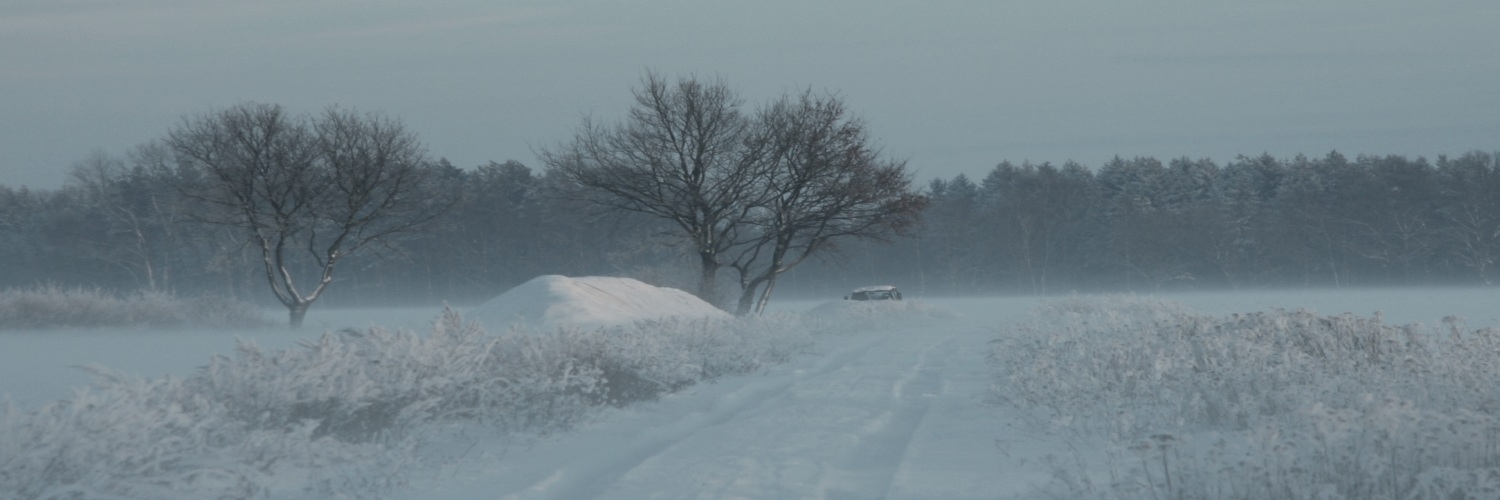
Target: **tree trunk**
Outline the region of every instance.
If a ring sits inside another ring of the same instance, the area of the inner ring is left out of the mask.
[[[764,288],[760,294],[760,297],[756,304],[755,311],[756,316],[764,313],[764,310],[769,300],[776,283],[776,276],[774,273],[766,283]]]
[[[748,288],[742,289],[740,296],[738,300],[735,315],[741,317],[746,316],[750,313],[753,306],[757,288],[759,283]]]
[[[719,266],[717,255],[711,252],[703,252],[699,252],[701,267],[700,278],[696,295],[706,302],[717,305],[714,295],[714,291],[716,286],[716,277]]]
[[[290,323],[291,328],[297,328],[301,326],[311,302],[305,302],[299,301],[286,307],[289,309]]]

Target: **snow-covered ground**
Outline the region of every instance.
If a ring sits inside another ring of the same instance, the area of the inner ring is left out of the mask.
[[[991,330],[957,319],[900,320],[861,332],[825,337],[822,352],[748,376],[727,378],[695,386],[657,401],[610,411],[580,430],[527,442],[492,455],[472,452],[415,480],[413,498],[500,498],[533,499],[617,498],[989,498],[1027,491],[1030,483],[1044,479],[1036,455],[1051,452],[1013,428],[1005,412],[983,402],[989,377],[984,358]]]
[[[995,376],[985,361],[999,326],[1019,320],[1047,298],[1033,297],[929,299],[925,301],[955,315],[920,315],[877,322],[860,331],[819,336],[816,352],[748,375],[722,377],[652,401],[605,410],[569,432],[537,437],[496,436],[481,429],[459,427],[434,431],[421,465],[407,471],[409,484],[393,494],[403,498],[1031,498],[1061,462],[1090,459],[1088,444],[1076,436],[1051,435],[1017,409],[986,403],[987,391]],[[86,385],[89,375],[70,366],[97,364],[147,376],[188,374],[214,354],[232,352],[235,336],[269,347],[287,347],[329,329],[382,325],[423,330],[439,311],[420,309],[372,311],[312,311],[303,331],[203,332],[28,332],[0,334],[0,392],[22,409],[67,396],[73,387]],[[1500,291],[1476,288],[1327,291],[1211,292],[1159,296],[1209,314],[1307,308],[1326,314],[1382,312],[1387,322],[1436,324],[1447,315],[1465,316],[1471,328],[1500,325]],[[786,312],[810,311],[823,301],[778,302],[773,309]]]
[[[182,375],[206,364],[214,354],[231,354],[238,338],[269,348],[293,347],[297,342],[315,338],[325,331],[373,326],[427,330],[442,309],[438,307],[335,310],[314,308],[309,311],[303,328],[295,330],[283,326],[264,329],[223,331],[126,329],[122,330],[57,330],[0,332],[0,399],[8,398],[16,407],[31,407],[69,396],[75,388],[86,387],[93,376],[78,367],[97,365],[143,376]],[[282,319],[285,313],[284,309],[266,312],[267,318]]]

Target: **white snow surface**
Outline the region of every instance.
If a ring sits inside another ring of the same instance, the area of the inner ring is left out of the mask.
[[[1050,434],[1012,407],[986,403],[986,388],[994,380],[985,358],[998,326],[1018,319],[1044,299],[1037,297],[934,300],[944,309],[958,313],[879,321],[879,328],[822,336],[816,353],[748,375],[725,377],[647,402],[607,410],[572,431],[534,438],[501,435],[481,428],[455,428],[423,450],[424,465],[408,472],[410,484],[392,494],[394,498],[448,499],[921,498],[1034,498],[1057,465],[1102,452],[1102,445]],[[83,335],[77,332],[0,335],[0,399],[8,397],[27,406],[67,395],[64,387],[86,377],[69,366],[98,363],[147,373],[186,373],[213,353],[231,350],[234,334],[148,335],[137,332]],[[1208,312],[1254,311],[1272,307],[1312,306],[1326,313],[1385,311],[1392,321],[1434,322],[1446,314],[1461,314],[1477,327],[1498,323],[1493,307],[1500,293],[1492,289],[1408,290],[1379,291],[1298,291],[1199,293],[1171,297]],[[655,293],[624,281],[544,277],[528,284],[559,299],[542,301],[540,292],[499,298],[472,312],[478,317],[555,321],[576,314],[601,323],[639,320],[640,307],[628,305],[636,293]],[[652,298],[649,311],[712,315],[687,300]],[[550,310],[561,298],[593,295],[612,303],[607,307]],[[359,312],[329,326],[374,322],[371,313]],[[276,343],[292,343],[296,334],[280,329],[265,334]],[[806,312],[818,303],[780,304],[775,310]],[[428,321],[433,311],[408,311],[412,324]],[[113,341],[130,349],[99,349]],[[826,308],[847,309],[842,301]]]
[[[559,275],[544,275],[526,282],[490,300],[468,312],[464,317],[477,321],[491,331],[502,331],[510,327],[522,327],[536,331],[553,331],[560,327],[592,329],[628,325],[636,322],[669,319],[730,319],[731,315],[682,290],[653,286],[634,279],[617,277],[567,277]]]
[[[986,326],[955,319],[888,317],[876,328],[825,337],[824,352],[746,376],[728,377],[663,397],[659,401],[610,410],[582,428],[524,443],[487,443],[469,434],[455,439],[452,448],[473,447],[413,479],[407,498],[597,499],[863,499],[867,498],[954,499],[1022,498],[1048,479],[1043,456],[1068,452],[1063,442],[1031,431],[1015,416],[984,400],[990,374],[985,362],[985,346],[994,334]]]

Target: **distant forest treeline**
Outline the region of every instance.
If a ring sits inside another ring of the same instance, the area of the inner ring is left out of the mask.
[[[1078,164],[1000,164],[977,183],[964,176],[930,183],[926,225],[914,240],[897,244],[908,262],[886,261],[903,276],[932,290],[974,292],[1065,292],[1071,290],[1308,286],[1331,287],[1406,284],[1489,284],[1500,249],[1500,175],[1494,154],[1471,152],[1457,158],[1441,157],[1435,163],[1396,156],[1361,156],[1351,160],[1335,152],[1321,158],[1241,157],[1221,167],[1208,160],[1113,159],[1093,171]]]
[[[1207,160],[1114,159],[1094,169],[1078,164],[1000,164],[976,182],[965,175],[932,181],[926,188],[932,202],[914,232],[888,243],[856,242],[786,273],[781,293],[835,295],[850,286],[891,282],[914,294],[979,293],[1059,293],[1073,290],[1491,283],[1500,251],[1500,171],[1496,154],[1473,152],[1432,162],[1396,156],[1242,157],[1222,166]],[[653,283],[690,288],[695,279],[692,265],[657,222],[594,208],[557,196],[562,180],[513,161],[463,169],[438,161],[444,181],[460,186],[461,198],[446,217],[378,252],[363,251],[344,262],[326,300],[331,305],[371,305],[413,301],[465,303],[485,299],[540,274],[635,276]],[[53,191],[0,186],[0,288],[43,284],[125,290],[152,288],[187,295],[214,293],[256,300],[269,299],[259,253],[229,228],[198,223],[169,180],[174,173],[167,148],[150,142],[119,158],[100,152],[75,166],[69,184]]]

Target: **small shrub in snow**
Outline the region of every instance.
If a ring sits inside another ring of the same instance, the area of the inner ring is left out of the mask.
[[[181,299],[163,292],[143,291],[121,296],[93,288],[64,288],[56,286],[40,286],[29,289],[11,289],[0,292],[0,329],[92,328],[97,327],[221,327],[234,328],[263,326],[267,323],[256,308],[245,303],[220,297],[204,297]]]
[[[1307,311],[1278,311],[1217,317],[1197,315],[1179,305],[1139,299],[1114,297],[1099,299],[1072,299],[1043,307],[1033,319],[1005,330],[995,342],[992,360],[998,376],[993,393],[1000,399],[1038,410],[1040,418],[1088,434],[1109,436],[1118,444],[1112,455],[1113,480],[1106,484],[1092,484],[1084,474],[1059,474],[1061,494],[1072,497],[1131,498],[1493,498],[1500,489],[1500,396],[1500,330],[1467,331],[1455,317],[1442,332],[1414,325],[1387,325],[1379,317],[1323,316]]]

